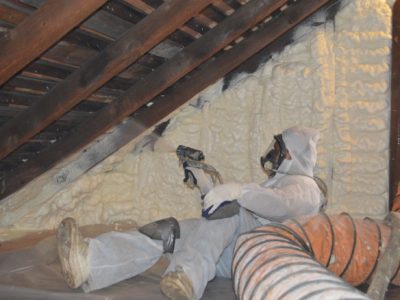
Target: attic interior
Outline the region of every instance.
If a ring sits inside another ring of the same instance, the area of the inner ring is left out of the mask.
[[[206,162],[218,170],[225,182],[263,182],[266,176],[260,168],[259,159],[274,135],[291,126],[298,125],[319,129],[320,136],[315,174],[325,182],[328,189],[328,203],[325,213],[300,224],[285,222],[285,234],[279,226],[263,227],[266,233],[283,236],[288,244],[300,244],[313,260],[301,262],[304,266],[315,261],[361,291],[358,299],[399,299],[400,276],[393,252],[390,289],[379,298],[372,297],[371,282],[381,270],[381,262],[399,237],[395,210],[400,210],[398,152],[399,122],[399,0],[92,0],[0,0],[0,295],[6,299],[129,299],[167,299],[160,291],[159,282],[169,260],[164,257],[146,272],[108,287],[87,293],[69,288],[62,278],[56,247],[55,231],[63,218],[72,217],[78,222],[85,237],[95,237],[104,232],[129,230],[171,216],[179,220],[202,217],[199,190],[189,188],[183,182],[184,173],[175,152],[177,146],[184,145],[204,151]],[[218,277],[209,282],[201,299],[277,299],[266,282],[248,282],[245,292],[241,283],[250,271],[240,264],[251,256],[257,245],[251,245],[246,258],[233,257],[233,280]],[[268,275],[271,271],[261,262],[253,271]],[[261,250],[265,263],[272,253]],[[245,241],[238,239],[237,247],[248,247]],[[271,295],[257,298],[256,292]],[[285,299],[300,299],[292,294]],[[393,222],[385,221],[390,214]]]

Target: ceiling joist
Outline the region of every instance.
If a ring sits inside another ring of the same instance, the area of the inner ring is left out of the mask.
[[[209,0],[171,0],[162,5],[155,11],[133,27],[119,39],[101,52],[64,80],[58,84],[38,102],[0,128],[0,160],[27,141],[33,136],[88,96],[160,42],[213,1]]]
[[[69,136],[40,153],[36,160],[29,161],[19,167],[11,173],[11,177],[5,179],[1,197],[7,196],[20,188],[32,179],[54,166],[60,156],[66,156],[76,152],[103,132],[121,120],[122,116],[126,116],[141,107],[144,103],[170,85],[208,57],[220,47],[214,44],[221,39],[215,32],[223,33],[222,28],[223,22],[200,39],[208,39],[201,44],[192,48],[188,47],[179,55],[186,58],[187,62],[181,67],[172,59],[170,64],[166,63],[145,79],[146,84],[136,85],[127,91],[123,97],[98,112],[84,124],[77,127],[76,134]],[[283,12],[283,16],[265,24],[227,51],[223,51],[217,58],[209,61],[202,66],[190,73],[189,77],[179,82],[166,94],[152,99],[153,105],[142,109],[134,116],[134,121],[124,123],[119,126],[131,126],[124,137],[115,142],[113,152],[141,133],[147,128],[155,124],[209,85],[213,83],[284,34],[323,6],[337,0],[308,0],[300,4],[295,3]],[[263,8],[258,7],[257,13],[276,1],[258,1],[259,3],[263,2]],[[244,6],[241,12],[253,5],[257,1],[253,1]],[[157,90],[152,91],[160,85],[163,86]],[[229,43],[228,38],[222,43]],[[231,39],[235,38],[235,34],[231,35]],[[250,10],[246,13],[256,13]],[[143,126],[137,126],[138,121]],[[249,25],[250,21],[243,23]],[[99,157],[98,162],[103,158]]]
[[[4,83],[25,66],[32,61],[67,33],[104,4],[107,0],[49,0],[30,16],[26,18],[14,29],[9,31],[7,35],[2,38],[0,45],[0,86]]]

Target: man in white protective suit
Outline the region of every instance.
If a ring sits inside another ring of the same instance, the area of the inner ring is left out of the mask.
[[[288,129],[275,136],[271,146],[261,158],[261,164],[270,179],[260,184],[253,183],[249,184],[227,183],[213,187],[209,177],[200,169],[187,167],[185,172],[189,172],[199,188],[203,199],[203,218],[185,220],[178,222],[172,218],[161,220],[127,232],[109,232],[92,239],[83,238],[74,219],[68,218],[61,222],[57,234],[59,255],[64,277],[71,288],[81,287],[85,292],[100,289],[142,273],[156,263],[164,253],[168,256],[170,263],[160,283],[161,291],[171,299],[201,299],[208,281],[216,276],[231,277],[231,263],[235,242],[239,234],[271,221],[281,221],[294,217],[315,214],[324,206],[325,201],[313,173],[317,157],[316,145],[320,134],[314,129],[296,126]]]

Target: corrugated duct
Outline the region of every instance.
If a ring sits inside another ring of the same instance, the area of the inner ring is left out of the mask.
[[[350,285],[356,286],[368,281],[375,269],[378,260],[389,239],[391,230],[388,226],[368,218],[362,219],[354,219],[346,213],[330,216],[322,213],[307,220],[290,220],[284,223],[272,223],[241,235],[237,241],[234,254],[232,269],[235,292],[239,299],[344,299],[370,299]],[[400,281],[399,270],[392,280],[393,284],[399,285]]]

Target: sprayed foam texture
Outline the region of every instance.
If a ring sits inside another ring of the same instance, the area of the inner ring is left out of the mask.
[[[77,218],[80,224],[109,223],[113,221],[131,219],[140,225],[158,219],[171,216],[179,218],[199,217],[201,211],[199,192],[188,188],[182,183],[183,173],[173,149],[182,144],[201,149],[206,154],[206,161],[219,170],[224,181],[259,182],[266,178],[259,166],[259,158],[275,134],[290,126],[297,124],[316,128],[321,131],[316,174],[326,181],[329,191],[329,211],[381,217],[388,211],[388,172],[390,95],[391,6],[394,0],[356,0],[343,2],[342,7],[332,22],[326,22],[319,26],[303,26],[296,31],[294,43],[272,57],[253,74],[242,74],[234,79],[229,88],[222,93],[223,79],[210,87],[173,115],[161,138],[155,142],[154,151],[144,147],[139,152],[137,146],[143,139],[134,141],[74,181],[57,188],[51,174],[39,179],[5,200],[0,204],[0,226],[10,230],[55,228],[63,217],[71,216]]]

